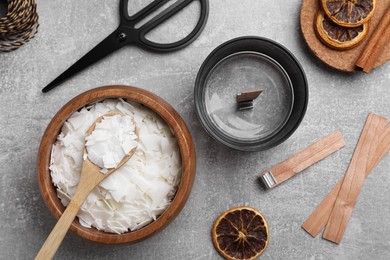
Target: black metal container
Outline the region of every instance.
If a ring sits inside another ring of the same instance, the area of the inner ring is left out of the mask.
[[[208,134],[221,143],[238,150],[247,151],[259,151],[268,149],[280,144],[293,134],[301,122],[305,114],[308,102],[308,86],[305,74],[297,59],[283,46],[271,40],[265,38],[248,36],[234,39],[227,42],[216,48],[205,60],[198,73],[195,86],[195,103],[198,116],[204,128]],[[237,98],[237,94],[254,89],[263,89],[261,95],[253,101],[253,108],[241,110]]]

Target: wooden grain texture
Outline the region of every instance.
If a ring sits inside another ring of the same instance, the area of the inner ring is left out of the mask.
[[[383,131],[387,120],[380,116],[371,113],[368,117],[358,143],[356,147],[349,166],[345,176],[330,216],[323,234],[323,238],[335,243],[340,243],[347,226],[366,176],[367,171],[378,144],[376,138],[379,132]]]
[[[318,38],[314,29],[314,22],[315,16],[320,7],[320,4],[318,0],[303,0],[301,8],[301,12],[300,23],[302,32],[305,40],[308,46],[316,57],[323,61],[323,62],[336,69],[349,72],[353,72],[357,71],[355,64],[372,34],[373,34],[374,30],[379,23],[388,6],[390,6],[390,0],[378,0],[373,18],[369,22],[369,32],[366,38],[362,42],[362,43],[353,49],[341,51],[332,49],[323,44]],[[387,62],[390,58],[390,44],[388,44],[376,62],[374,67],[377,67]]]
[[[80,176],[80,180],[75,193],[62,215],[39,251],[35,259],[38,260],[52,259],[57,251],[74,219],[85,200],[92,190],[105,179],[119,169],[134,155],[136,148],[133,148],[120,162],[115,168],[108,169],[108,171],[104,174],[100,172],[101,168],[90,161],[89,158],[83,161],[83,167]],[[118,111],[112,111],[95,120],[95,121],[87,131],[85,136],[90,136],[96,128],[96,124],[101,122],[106,117],[119,115],[123,116],[125,115]],[[84,143],[84,154],[87,154],[87,150]]]
[[[257,90],[246,91],[242,92],[237,95],[237,102],[241,102],[252,101],[259,97],[259,95],[264,91],[261,89],[255,89]]]
[[[55,188],[51,181],[49,168],[51,149],[53,143],[55,142],[63,124],[74,112],[88,104],[101,100],[109,98],[124,98],[144,105],[159,115],[171,128],[178,142],[182,161],[182,177],[180,185],[176,194],[171,204],[163,214],[155,221],[143,228],[139,230],[118,235],[104,232],[93,228],[88,228],[82,227],[77,219],[74,220],[70,228],[71,231],[86,239],[96,242],[106,244],[114,244],[135,243],[144,239],[158,232],[168,225],[180,212],[184,206],[190,194],[195,177],[196,167],[195,150],[191,135],[185,123],[180,116],[169,104],[159,97],[148,91],[134,87],[126,86],[105,86],[88,91],[78,96],[70,101],[57,113],[49,124],[42,138],[38,154],[38,160],[37,164],[38,172],[38,182],[42,196],[49,209],[58,220],[65,209],[58,198],[56,192]]]
[[[377,148],[374,155],[370,165],[368,169],[368,170],[370,173],[385,156],[390,150],[390,123],[388,123],[379,139],[378,147]]]
[[[312,236],[316,237],[325,227],[328,221],[344,179],[344,176],[330,192],[313,212],[301,227]],[[380,134],[381,130],[381,127],[378,127],[376,136],[375,141],[377,144],[377,148],[373,154],[374,145],[370,151],[371,155],[369,160],[370,162],[367,167],[366,176],[367,177],[384,156],[389,152],[390,148],[390,125],[388,124],[383,130],[383,134]],[[380,125],[385,125],[388,121],[382,117]]]
[[[110,173],[104,174],[100,173],[100,168],[95,165],[87,159],[84,161],[80,181],[78,185],[75,193],[66,209],[63,213],[55,226],[41,248],[37,255],[35,259],[38,260],[52,259],[57,251],[69,228],[86,198],[93,189],[102,181],[112,173],[115,171],[111,171]],[[119,169],[120,167],[116,168]]]
[[[371,53],[370,54],[369,58],[365,64],[363,68],[363,72],[369,73],[374,67],[376,62],[382,54],[385,48],[389,43],[390,37],[390,24],[388,24],[384,31],[381,32],[382,35],[376,43],[375,47]]]
[[[277,185],[283,182],[316,163],[345,146],[345,142],[340,132],[336,131],[324,138],[308,147],[299,153],[291,157],[283,162],[268,170],[274,177],[277,183]]]
[[[364,48],[357,61],[356,66],[363,69],[363,71],[366,66],[366,71],[368,61],[371,70],[376,60],[380,55],[380,51],[383,51],[385,44],[388,40],[390,33],[386,34],[386,30],[389,30],[390,18],[390,7],[388,7],[383,17],[378,24]],[[382,41],[380,50],[376,50],[377,48],[378,41]]]

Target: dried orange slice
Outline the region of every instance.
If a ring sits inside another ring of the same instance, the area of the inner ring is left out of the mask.
[[[376,0],[321,0],[322,6],[327,16],[334,22],[339,25],[346,27],[356,27],[361,25],[365,23],[373,16],[376,4]]]
[[[268,244],[269,238],[269,230],[267,222],[261,213],[253,208],[244,206],[231,209],[221,214],[216,220],[212,229],[212,237],[214,245],[220,255],[229,260],[250,259],[255,259],[261,255],[265,250]]]
[[[360,43],[366,36],[368,32],[368,25],[366,24],[356,27],[343,27],[336,24],[328,18],[324,16],[324,13],[321,9],[317,14],[315,22],[315,30],[320,40],[328,46],[334,49],[343,50],[350,49],[354,47]]]

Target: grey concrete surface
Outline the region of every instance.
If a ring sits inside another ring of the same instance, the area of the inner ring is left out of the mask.
[[[46,207],[40,195],[36,175],[37,149],[46,126],[57,111],[73,97],[94,87],[111,84],[124,84],[137,86],[152,91],[166,100],[181,114],[193,135],[197,154],[197,174],[191,195],[183,211],[166,229],[149,239],[135,245],[119,246],[104,246],[91,243],[73,234],[68,234],[57,254],[58,259],[220,259],[211,242],[210,231],[214,219],[223,211],[235,206],[250,205],[262,211],[269,221],[272,239],[262,259],[390,259],[390,156],[386,157],[366,180],[341,245],[335,245],[319,237],[314,239],[304,232],[300,226],[345,172],[367,115],[374,112],[390,118],[390,62],[368,75],[362,73],[348,74],[331,69],[315,58],[304,44],[299,27],[299,14],[301,1],[266,0],[210,0],[210,17],[204,32],[193,44],[178,52],[161,55],[130,47],[124,48],[68,81],[59,88],[47,94],[41,94],[41,88],[116,28],[118,21],[118,0],[112,1],[39,0],[38,5],[41,26],[37,37],[24,47],[12,53],[0,53],[0,259],[32,259],[55,224],[54,218]],[[310,100],[306,116],[298,130],[285,143],[268,151],[247,153],[232,150],[213,141],[202,128],[195,113],[193,91],[196,74],[202,62],[211,51],[220,44],[236,36],[256,35],[270,38],[286,46],[300,61],[307,75],[310,91]],[[263,191],[256,180],[258,174],[280,162],[336,129],[342,132],[348,144],[345,148],[270,192]]]

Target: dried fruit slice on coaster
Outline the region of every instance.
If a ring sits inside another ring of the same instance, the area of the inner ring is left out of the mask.
[[[226,259],[232,260],[247,259],[255,259],[261,255],[265,250],[268,244],[269,238],[269,230],[267,222],[261,213],[257,210],[253,208],[244,206],[231,209],[221,214],[216,220],[212,229],[212,237],[214,245],[218,252]]]
[[[368,24],[364,24],[360,26],[356,27],[351,27],[349,28],[340,26],[336,24],[328,18],[324,16],[324,13],[321,9],[317,14],[314,27],[317,34],[320,40],[325,44],[330,47],[334,49],[343,50],[350,49],[354,47],[362,41],[366,36],[368,32]]]
[[[356,27],[365,23],[371,18],[375,10],[376,0],[321,0],[322,6],[327,16],[333,21],[337,24],[346,27]]]

